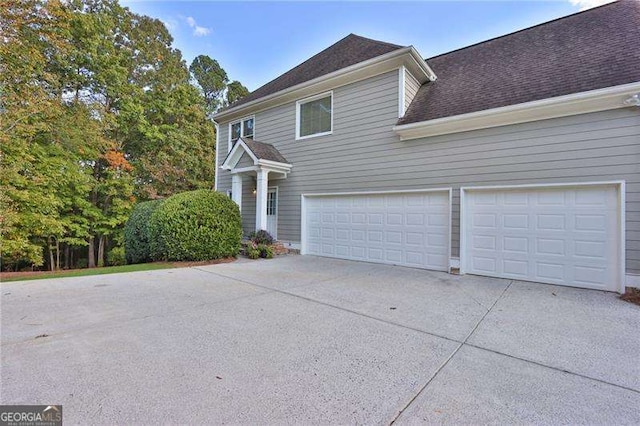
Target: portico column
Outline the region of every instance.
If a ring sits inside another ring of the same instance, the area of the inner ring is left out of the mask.
[[[242,208],[242,178],[240,174],[237,173],[232,175],[232,199],[239,207],[241,211]]]
[[[266,230],[267,226],[267,214],[266,210],[268,190],[268,170],[258,170],[257,174],[256,201],[256,230]]]

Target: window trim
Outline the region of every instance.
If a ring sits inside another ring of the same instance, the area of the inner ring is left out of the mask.
[[[228,152],[230,152],[233,146],[232,137],[231,139],[232,131],[232,126],[235,124],[240,123],[240,137],[247,137],[244,133],[244,121],[251,119],[253,120],[253,134],[250,138],[255,139],[256,130],[256,126],[255,113],[236,120],[232,121],[228,123]]]
[[[330,135],[333,133],[334,123],[334,96],[333,91],[328,91],[296,101],[296,140],[302,140],[321,136]],[[331,129],[328,131],[304,136],[300,136],[300,115],[301,105],[320,99],[328,97],[330,95],[331,103],[331,117],[330,121]]]

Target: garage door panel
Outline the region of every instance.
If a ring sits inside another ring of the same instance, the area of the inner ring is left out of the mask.
[[[306,253],[341,258],[393,264],[441,270],[448,270],[449,257],[450,221],[449,190],[436,192],[309,197],[305,199],[306,223]]]
[[[574,241],[574,255],[578,258],[588,258],[597,260],[605,258],[607,254],[606,249],[606,243],[600,239],[592,240],[585,239],[582,239]]]
[[[617,290],[620,278],[619,267],[619,228],[620,224],[617,185],[594,185],[594,186],[511,189],[465,190],[463,212],[465,245],[463,255],[465,272],[500,277],[572,286],[611,290]]]

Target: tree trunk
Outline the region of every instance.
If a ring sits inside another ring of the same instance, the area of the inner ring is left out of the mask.
[[[52,271],[56,270],[55,269],[54,259],[52,247],[51,237],[48,237],[48,241],[49,257],[49,269]]]
[[[56,239],[56,270],[60,270],[60,246],[59,239]]]
[[[94,238],[92,235],[90,238],[89,236],[88,253],[87,266],[90,268],[94,268],[96,267],[95,258],[95,245]]]
[[[70,248],[68,244],[65,244],[64,261],[64,269],[69,269],[70,265]]]
[[[104,265],[104,252],[105,238],[102,234],[99,238],[98,251],[98,256],[97,260],[98,264],[98,267],[103,267]]]

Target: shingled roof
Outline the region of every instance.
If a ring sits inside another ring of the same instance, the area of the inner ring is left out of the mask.
[[[397,124],[407,124],[533,101],[640,81],[640,0],[622,0],[621,1],[585,11],[431,58],[426,60],[438,77],[437,81],[425,83],[419,90],[404,116]]]
[[[276,162],[288,164],[287,160],[284,157],[273,145],[256,141],[250,138],[242,137],[242,140],[258,159],[262,159]]]
[[[402,46],[366,38],[354,34],[350,34],[304,62],[257,89],[228,107],[229,109],[269,95],[344,68],[402,48]]]

